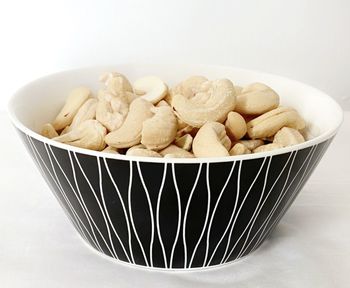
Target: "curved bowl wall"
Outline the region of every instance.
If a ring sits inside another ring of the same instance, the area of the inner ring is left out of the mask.
[[[257,249],[282,218],[315,168],[330,143],[331,139],[310,147],[277,155],[259,158],[224,162],[196,163],[157,163],[103,158],[75,152],[53,146],[18,131],[38,167],[78,232],[91,246],[100,252],[122,261],[149,267],[172,268],[196,268],[222,264],[235,260],[248,254]]]

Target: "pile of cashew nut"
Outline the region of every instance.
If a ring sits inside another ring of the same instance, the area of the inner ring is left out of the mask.
[[[132,85],[126,77],[119,73],[114,72],[104,74],[99,78],[103,85],[95,97],[87,87],[79,87],[71,91],[63,107],[53,121],[44,125],[40,134],[56,141],[83,148],[106,152],[136,156],[179,158],[231,156],[269,151],[305,142],[302,132],[306,123],[295,109],[279,105],[279,95],[273,90],[263,83],[254,83],[244,87],[234,86],[230,80],[226,79],[209,80],[202,76],[192,76],[170,89],[159,77],[149,76],[138,79]]]

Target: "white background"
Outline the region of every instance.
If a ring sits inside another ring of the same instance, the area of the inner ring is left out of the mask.
[[[0,2],[0,77],[1,81],[0,110],[5,109],[8,97],[21,85],[39,76],[67,68],[101,64],[114,64],[122,62],[177,62],[230,65],[284,75],[313,85],[327,92],[341,102],[344,108],[350,108],[349,92],[350,88],[349,74],[350,60],[350,0],[298,0],[288,1],[272,0],[208,1],[204,0],[176,1],[95,0],[57,1],[34,0],[28,1],[12,0]]]
[[[3,111],[8,98],[21,85],[37,77],[60,70],[82,66],[128,62],[178,62],[229,65],[275,73],[303,81],[324,90],[339,101],[345,109],[350,109],[349,93],[350,41],[350,0],[298,0],[290,1],[272,0],[208,1],[204,0],[172,1],[87,1],[0,0],[0,129],[1,133],[0,164],[0,287],[12,288],[21,287],[197,287],[336,288],[350,287],[349,277],[350,261],[350,179],[348,144],[350,140],[350,112],[345,112],[345,122],[330,149],[294,204],[266,243],[254,254],[242,261],[217,270],[189,273],[159,273],[125,267],[102,258],[83,245],[24,149]]]

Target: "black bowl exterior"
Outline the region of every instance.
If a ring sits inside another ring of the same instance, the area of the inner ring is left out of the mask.
[[[233,261],[248,254],[258,248],[284,215],[322,157],[332,139],[304,149],[278,155],[255,159],[213,163],[186,164],[180,163],[154,163],[111,159],[76,153],[44,143],[18,131],[32,157],[63,208],[78,232],[93,248],[109,256],[125,262],[150,267],[169,268],[196,268],[217,265]]]

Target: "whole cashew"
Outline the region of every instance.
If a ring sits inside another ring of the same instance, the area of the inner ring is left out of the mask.
[[[75,146],[88,149],[100,151],[104,149],[105,145],[104,138],[107,132],[106,128],[100,124],[97,120],[91,120],[87,120],[74,129],[63,135],[53,138],[53,140]]]
[[[64,129],[64,128],[72,123],[74,117],[78,111],[79,109],[83,104],[89,97],[91,93],[89,89],[84,87],[78,87],[80,88],[73,89],[70,93],[66,100],[64,107],[62,109],[56,117],[52,124],[56,131],[58,131]]]
[[[162,80],[157,77],[153,76],[148,76],[140,78],[139,79],[135,81],[133,86],[136,94],[139,95],[143,95],[140,97],[151,102],[155,104],[161,100],[166,96],[168,89],[166,85]]]
[[[246,146],[248,150],[253,150],[262,145],[264,145],[264,141],[260,139],[256,139],[252,140],[241,140],[237,142],[240,143]]]
[[[151,109],[154,106],[149,102],[141,98],[137,98],[131,103],[129,108],[129,112],[124,122],[120,128],[107,134],[105,138],[106,143],[110,146],[118,148],[128,148],[132,146],[140,143],[141,139],[142,126],[144,121],[150,118],[154,115]]]
[[[97,105],[96,114],[96,119],[100,122],[110,131],[114,131],[121,127],[127,115],[128,111],[128,104],[120,98],[113,97],[110,102],[103,100],[99,100]]]
[[[273,143],[279,144],[284,147],[290,146],[305,142],[305,140],[301,133],[297,130],[292,128],[286,127],[284,127],[276,133],[274,137]]]
[[[227,120],[225,121],[225,125],[228,136],[233,140],[238,140],[240,139],[246,134],[247,130],[247,126],[245,120],[239,113],[235,112],[230,112],[227,116]]]
[[[172,144],[173,145],[170,145],[164,149],[158,152],[160,153],[160,154],[167,158],[193,158],[194,156],[193,154],[188,151],[181,148],[177,146]]]
[[[181,137],[177,138],[175,141],[176,146],[177,146],[187,151],[190,151],[192,147],[193,138],[190,134],[186,134]]]
[[[278,149],[283,148],[283,146],[279,144],[275,143],[272,143],[268,144],[260,146],[253,150],[253,153],[265,152],[274,150]]]
[[[240,143],[236,143],[231,149],[229,152],[230,155],[233,156],[237,155],[250,154],[251,152],[252,151],[248,149],[245,145]]]
[[[133,148],[128,149],[126,153],[126,155],[133,156],[153,157],[163,157],[160,154],[155,151],[143,148],[135,148],[131,147]]]
[[[233,110],[235,106],[236,100],[234,87],[231,81],[226,79],[219,79],[221,80],[208,81],[201,84],[199,92],[189,99],[180,94],[176,94],[172,100],[172,104],[181,119],[189,125],[195,127],[201,127],[207,122],[213,121],[216,122],[223,122],[229,112]]]
[[[229,138],[226,134],[225,127],[223,124],[216,122],[207,122],[201,127],[194,138],[192,146],[193,152],[196,157],[214,157],[229,156],[228,150],[231,146],[231,142]]]
[[[237,100],[235,110],[241,114],[252,115],[259,115],[269,111],[278,107],[279,103],[279,97],[277,93],[269,87],[261,83],[253,83],[243,88],[239,95],[237,95]]]
[[[96,116],[97,99],[91,98],[90,98],[80,107],[71,124],[69,127],[69,130],[72,130],[79,126],[79,125],[85,121],[90,119],[94,119]]]
[[[47,123],[45,124],[44,124],[41,131],[41,135],[47,137],[47,138],[51,139],[58,136],[58,134],[52,125],[53,124]]]
[[[148,119],[143,122],[142,134],[141,139],[141,143],[146,146],[147,149],[155,150],[159,150],[164,148],[174,141],[177,131],[177,120],[173,111],[170,106],[164,106],[162,107],[154,107],[151,111],[155,113],[153,117]]]
[[[279,107],[264,114],[254,119],[247,123],[248,134],[252,139],[269,137],[273,135],[284,126],[292,128],[299,130],[305,128],[305,123],[296,110],[286,107]]]

